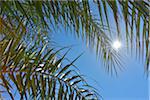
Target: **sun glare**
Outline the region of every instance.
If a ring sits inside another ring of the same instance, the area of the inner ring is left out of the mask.
[[[113,42],[115,43],[112,44],[112,46],[115,50],[119,50],[117,49],[121,48],[121,42],[117,40]]]

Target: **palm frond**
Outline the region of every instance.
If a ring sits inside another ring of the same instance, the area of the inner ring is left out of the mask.
[[[30,33],[30,34],[27,33],[29,36],[35,38],[35,34],[39,34],[35,31],[40,29],[47,31],[49,33],[48,29],[53,30],[57,27],[59,27],[63,26],[66,30],[68,29],[74,31],[77,37],[81,38],[86,41],[87,45],[93,48],[96,44],[98,48],[97,47],[98,54],[102,54],[99,56],[104,59],[105,65],[108,61],[113,62],[109,57],[105,57],[105,53],[109,55],[112,59],[116,59],[118,63],[119,62],[120,62],[118,59],[118,55],[116,55],[112,52],[111,43],[110,37],[105,33],[105,29],[104,26],[100,25],[99,21],[92,15],[89,2],[87,1],[79,2],[75,2],[63,1],[65,2],[57,1],[43,1],[45,2],[39,1],[40,2],[31,1],[25,2],[15,1],[13,2],[2,2],[0,3],[4,6],[3,7],[2,15],[7,15],[9,12],[10,16],[6,16],[9,18],[13,16],[13,17],[16,21],[17,17],[18,15],[20,19],[22,16],[25,21],[25,25],[29,32],[30,29]],[[108,63],[109,65],[108,64],[109,67],[114,66],[115,63],[110,64]],[[39,32],[40,36],[46,36],[41,32]],[[13,11],[8,11],[11,9]],[[103,53],[98,53],[98,52],[102,52]],[[35,30],[33,31],[31,31],[31,30]]]
[[[45,52],[44,47],[39,50],[34,51],[36,52],[29,52],[24,49],[21,47],[15,50],[15,54],[11,55],[7,55],[13,51],[9,51],[13,46],[13,45],[8,49],[7,53],[2,52],[2,58],[1,64],[5,63],[3,64],[5,65],[1,65],[1,70],[0,75],[1,75],[0,79],[2,80],[2,84],[4,84],[4,87],[7,91],[11,97],[13,99],[14,99],[13,92],[10,92],[16,88],[11,86],[10,84],[14,84],[16,87],[21,99],[25,98],[40,99],[51,99],[66,98],[70,99],[71,98],[83,98],[81,99],[90,98],[98,98],[98,96],[94,91],[83,86],[88,84],[86,82],[82,77],[82,76],[71,70],[70,68],[77,59],[77,58],[70,63],[64,66],[62,66],[63,60],[66,54],[62,57],[56,60],[54,59],[56,54],[56,53],[51,50],[52,51],[48,51],[46,54],[42,54]],[[12,81],[8,81],[9,78]],[[7,78],[3,76],[8,76]],[[90,95],[88,97],[88,94],[92,94]],[[80,89],[82,86],[82,90]]]
[[[18,24],[15,23],[11,25],[7,19],[7,18],[2,17],[0,21],[1,28],[0,33],[0,38],[1,36],[0,43],[0,83],[1,81],[0,87],[9,94],[11,99],[13,100],[15,99],[14,90],[16,89],[17,93],[20,94],[20,99],[53,99],[57,99],[66,98],[68,99],[73,98],[90,99],[92,98],[97,99],[99,98],[98,94],[93,90],[95,89],[90,89],[83,85],[88,85],[84,79],[81,75],[77,74],[77,72],[71,68],[69,67],[73,67],[73,63],[77,60],[78,56],[75,60],[65,65],[62,65],[64,58],[65,58],[68,51],[61,57],[57,59],[54,59],[57,57],[57,53],[64,48],[61,49],[57,51],[55,51],[52,49],[47,49],[47,46],[43,44],[39,45],[37,45],[34,41],[30,44],[23,39],[27,39],[25,32],[26,34],[26,29],[22,22]],[[39,42],[43,40],[38,39]]]
[[[56,28],[63,26],[66,30],[69,29],[75,32],[76,36],[85,40],[88,46],[92,46],[96,48],[97,55],[100,55],[104,62],[106,69],[111,73],[113,68],[116,73],[116,66],[121,66],[121,55],[112,50],[111,45],[111,40],[109,36],[106,31],[108,30],[111,31],[110,24],[108,17],[109,7],[112,11],[112,14],[116,23],[117,32],[119,37],[123,36],[120,31],[121,24],[119,22],[120,17],[120,13],[123,15],[126,28],[126,37],[127,47],[131,47],[131,51],[134,51],[133,46],[135,46],[136,55],[140,57],[141,54],[146,61],[145,68],[147,72],[149,68],[150,51],[149,47],[150,45],[149,22],[149,2],[145,1],[129,1],[131,0],[123,1],[116,0],[114,1],[105,0],[100,0],[95,2],[99,10],[100,20],[98,20],[94,16],[90,7],[90,2],[88,1],[75,2],[65,1],[34,1],[12,1],[10,2],[0,1],[0,32],[2,38],[0,42],[0,55],[2,55],[0,59],[2,68],[0,69],[6,71],[12,69],[13,71],[20,70],[17,66],[11,66],[12,68],[6,67],[14,64],[21,66],[19,62],[31,65],[31,67],[26,70],[30,73],[25,77],[21,76],[25,74],[21,72],[12,78],[13,81],[16,77],[17,78],[13,83],[17,83],[17,79],[20,80],[26,79],[25,84],[24,81],[17,84],[20,84],[16,86],[20,92],[22,99],[24,94],[27,98],[26,89],[20,90],[24,84],[29,86],[28,92],[34,94],[31,96],[37,96],[41,95],[41,97],[45,97],[46,90],[40,86],[44,87],[48,84],[42,82],[47,79],[43,78],[43,76],[39,76],[35,75],[33,80],[30,79],[30,74],[33,74],[32,67],[37,66],[38,66],[43,59],[39,59],[44,56],[42,47],[48,43],[43,39],[48,36],[48,32],[52,31]],[[59,95],[64,90],[70,93],[69,95],[72,99],[74,93],[79,95],[80,94],[68,86],[62,85],[63,83],[59,82],[55,78],[51,80],[49,78],[48,81],[52,83],[57,83],[61,84],[60,86],[56,86],[56,84],[49,84],[52,88],[47,92],[51,93],[53,90],[52,96],[58,93]],[[10,95],[9,89],[12,88],[8,84],[3,74],[0,75],[2,79],[5,87]],[[51,56],[44,55],[48,57],[52,57],[57,53],[51,54],[51,50],[46,49],[47,53],[49,52]],[[52,73],[58,70],[57,65],[51,69]],[[25,46],[32,41],[32,45],[35,44],[32,48]],[[35,79],[40,79],[42,85],[36,83],[39,83]],[[38,86],[38,91],[33,91],[36,87],[33,86]],[[62,58],[58,60],[56,65],[60,63]],[[24,56],[29,59],[24,58],[21,62],[20,60]],[[80,79],[74,83],[80,83]],[[68,94],[64,92],[65,98]],[[58,91],[53,91],[59,87]],[[107,29],[103,26],[108,25]],[[21,38],[25,40],[20,42]],[[70,70],[65,74],[70,73]],[[28,82],[33,83],[29,85]],[[21,36],[26,33],[27,35]],[[88,93],[87,96],[91,96]],[[27,53],[28,49],[30,52]],[[48,61],[46,64],[49,65]],[[30,87],[32,88],[30,92]],[[41,49],[41,51],[37,50]],[[50,66],[54,66],[53,64]],[[39,40],[42,39],[43,41]]]

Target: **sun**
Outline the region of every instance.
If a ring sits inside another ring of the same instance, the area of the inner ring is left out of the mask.
[[[117,41],[114,41],[112,45],[113,49],[117,50],[121,48],[121,42],[119,40],[115,40]]]

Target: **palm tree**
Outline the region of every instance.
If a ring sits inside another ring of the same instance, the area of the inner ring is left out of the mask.
[[[149,68],[150,50],[149,45],[150,47],[149,20],[149,3],[145,1],[117,1],[119,0],[112,1],[106,0],[96,1],[91,2],[98,8],[99,12],[99,20],[95,17],[91,11],[91,6],[89,1],[49,1],[34,1],[13,1],[9,2],[1,1],[0,4],[0,47],[0,73],[1,85],[8,93],[13,100],[14,96],[12,92],[16,87],[16,91],[20,94],[21,99],[25,98],[54,99],[71,99],[75,98],[82,99],[86,99],[93,98],[98,99],[99,97],[95,89],[89,89],[91,88],[82,77],[73,70],[69,69],[70,66],[74,66],[73,64],[76,59],[68,64],[63,66],[62,64],[65,59],[67,53],[60,57],[58,57],[58,53],[63,49],[55,50],[50,44],[51,42],[49,37],[50,33],[61,26],[68,30],[73,30],[76,36],[85,40],[88,46],[96,47],[96,51],[98,55],[100,55],[103,60],[105,66],[108,71],[117,71],[116,66],[121,66],[121,55],[111,48],[111,43],[112,41],[109,34],[105,31],[111,32],[111,24],[108,19],[109,9],[111,9],[113,14],[114,19],[116,23],[117,32],[120,39],[122,35],[120,31],[119,18],[120,14],[123,15],[126,28],[126,38],[127,46],[133,50],[132,45],[136,46],[136,54],[140,56],[141,55],[146,58],[145,62],[145,68],[147,72]],[[141,24],[139,23],[143,23],[142,34],[140,31]],[[14,84],[15,88],[13,87],[10,85]],[[133,30],[136,29],[136,32]]]

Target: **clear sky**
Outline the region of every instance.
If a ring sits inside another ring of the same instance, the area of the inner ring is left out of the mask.
[[[82,74],[86,77],[88,82],[93,86],[98,89],[101,95],[103,96],[104,100],[148,100],[149,96],[148,91],[148,80],[144,72],[144,61],[143,63],[140,61],[135,59],[135,55],[131,56],[130,54],[126,55],[125,60],[124,58],[125,66],[124,64],[125,69],[121,72],[119,72],[117,78],[116,76],[112,76],[105,71],[104,67],[99,59],[96,59],[96,54],[94,50],[90,50],[90,49],[86,47],[85,43],[80,39],[75,38],[74,34],[70,34],[69,30],[68,32],[67,32],[62,29],[62,31],[57,32],[52,35],[53,40],[57,42],[59,45],[64,46],[74,45],[71,50],[67,57],[72,60],[77,57],[77,56],[83,52],[85,53],[76,61],[75,65],[77,65],[81,73]],[[122,33],[125,32],[124,26],[125,25],[121,24],[121,31]],[[96,14],[98,14],[97,10],[92,6],[90,7],[95,10],[92,11]],[[109,20],[110,22],[114,23],[113,20]],[[109,19],[111,19],[112,15],[111,16],[110,14]],[[122,23],[122,20],[119,21]]]
[[[149,99],[148,86],[148,80],[144,72],[144,64],[138,60],[135,59],[135,57],[131,57],[131,55],[127,55],[125,59],[124,58],[125,66],[124,64],[125,69],[121,72],[118,72],[118,76],[112,76],[106,72],[104,67],[99,59],[96,59],[96,55],[95,50],[91,50],[88,48],[87,48],[85,44],[81,39],[75,38],[74,34],[71,34],[70,31],[66,32],[62,27],[62,30],[60,31],[56,30],[56,32],[52,34],[52,40],[56,42],[57,43],[56,46],[60,45],[61,46],[65,46],[74,45],[67,56],[70,60],[74,60],[77,56],[84,52],[84,53],[75,63],[75,64],[78,68],[79,69],[81,74],[85,75],[86,80],[94,87],[99,90],[100,95],[102,95],[104,99],[105,100],[147,100]],[[95,14],[98,14],[97,10],[92,6],[91,6]],[[125,32],[125,29],[122,29],[122,33]],[[111,19],[112,16],[110,14],[109,19]],[[110,22],[114,20],[110,20],[109,20]],[[121,19],[120,22],[122,21]]]
[[[85,75],[88,81],[93,86],[99,90],[101,95],[103,96],[105,100],[148,100],[148,79],[147,79],[145,74],[144,73],[144,65],[140,62],[130,55],[127,56],[125,60],[124,58],[125,66],[124,64],[125,69],[121,72],[119,72],[117,78],[114,74],[114,76],[112,76],[106,72],[103,65],[102,65],[100,60],[96,59],[96,55],[93,49],[93,51],[92,51],[86,47],[85,42],[84,44],[82,40],[75,38],[74,37],[74,36],[68,33],[66,34],[67,33],[63,30],[60,32],[58,32],[53,35],[53,39],[56,40],[59,45],[64,46],[74,45],[71,50],[67,57],[72,60],[77,57],[77,56],[83,52],[85,53],[76,61],[75,65],[77,65],[81,73],[81,74]]]

